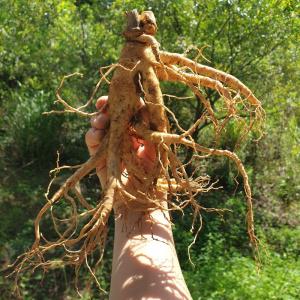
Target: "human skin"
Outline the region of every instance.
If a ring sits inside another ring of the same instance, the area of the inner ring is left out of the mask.
[[[114,207],[115,215],[115,226],[111,286],[109,300],[138,300],[158,299],[167,300],[192,299],[183,277],[176,252],[173,237],[169,213],[167,210],[163,211],[159,209],[149,212],[139,212],[119,205],[118,208]],[[96,108],[102,110],[99,114],[91,120],[92,127],[86,134],[85,139],[90,155],[94,154],[101,143],[101,141],[105,134],[109,121],[109,113],[106,108],[107,97],[103,96],[98,99]],[[156,158],[154,145],[144,141],[133,139],[133,148],[137,156],[141,161],[142,167],[149,170],[153,167]],[[97,168],[97,173],[102,186],[106,183],[106,163],[104,158]],[[166,194],[161,192],[158,196],[161,197],[163,205],[167,208],[167,203],[162,200],[166,198]],[[123,184],[130,184],[130,178],[122,178]],[[141,106],[144,104],[141,99]]]

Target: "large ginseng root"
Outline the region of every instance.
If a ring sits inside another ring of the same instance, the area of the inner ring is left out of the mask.
[[[251,189],[245,169],[241,161],[235,153],[228,150],[204,147],[193,140],[192,133],[204,122],[210,122],[215,133],[215,138],[219,136],[228,120],[238,118],[241,112],[249,117],[249,123],[243,127],[245,133],[254,128],[260,128],[264,115],[260,102],[246,86],[233,76],[210,67],[202,65],[179,54],[159,51],[159,45],[154,36],[157,30],[156,20],[152,12],[146,11],[140,14],[134,10],[126,14],[127,22],[124,32],[125,42],[119,61],[103,74],[90,100],[83,106],[75,109],[62,99],[60,92],[65,79],[76,74],[66,76],[57,90],[57,101],[64,106],[64,111],[53,111],[49,113],[75,113],[86,118],[92,115],[83,110],[91,103],[100,85],[104,81],[109,83],[108,105],[110,124],[103,142],[95,155],[77,169],[51,198],[47,200],[35,220],[35,241],[31,249],[17,258],[12,267],[17,279],[21,272],[38,267],[47,269],[62,265],[74,265],[77,271],[84,262],[96,281],[94,270],[102,259],[107,232],[107,221],[114,208],[118,208],[118,212],[122,215],[122,207],[147,212],[158,208],[168,210],[182,210],[190,205],[194,210],[193,226],[204,208],[199,201],[198,195],[213,188],[208,182],[208,178],[203,176],[195,178],[189,176],[177,153],[177,146],[191,148],[197,155],[201,154],[202,158],[217,156],[225,157],[232,161],[242,177],[248,209],[247,216],[248,233],[253,246],[257,248],[257,240],[254,232]],[[205,109],[203,115],[187,130],[182,129],[172,111],[165,106],[158,80],[182,83],[190,88]],[[95,169],[105,156],[107,164],[107,180],[103,187],[103,196],[96,206],[88,203],[78,188],[80,180]],[[149,141],[155,144],[157,159],[156,166],[150,171],[145,171],[136,156],[131,142],[133,137]],[[222,109],[225,114],[219,119],[211,104],[201,92],[202,87],[214,90],[220,95]],[[55,231],[58,236],[56,240],[50,241],[41,234],[40,225],[46,214],[51,215]],[[71,207],[71,217],[62,220],[54,216],[53,209],[57,204],[63,201]],[[181,134],[175,134],[170,132],[167,114],[171,114]],[[164,206],[156,196],[158,191],[168,192],[168,207]],[[125,168],[131,184],[125,186],[120,178]],[[91,266],[89,256],[99,250],[98,261]],[[57,166],[55,174],[67,166]],[[110,82],[108,76],[114,70],[113,76]],[[141,97],[144,105],[141,109]]]

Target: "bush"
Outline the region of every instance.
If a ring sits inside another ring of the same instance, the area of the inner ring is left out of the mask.
[[[19,165],[23,165],[37,161],[42,165],[46,162],[53,161],[55,160],[55,153],[58,146],[63,121],[63,117],[52,116],[48,117],[42,115],[42,113],[51,109],[53,101],[53,97],[50,93],[40,92],[25,92],[17,96],[13,97],[14,101],[14,106],[4,117],[5,124],[4,125],[6,136],[4,142],[4,147],[7,159]]]
[[[283,257],[275,252],[270,252],[268,256],[262,258],[264,262],[259,271],[254,261],[249,257],[244,257],[235,250],[228,252],[223,252],[226,241],[220,236],[216,234],[215,236],[211,236],[210,240],[201,252],[201,256],[195,259],[196,269],[192,272],[186,272],[185,276],[189,288],[192,294],[193,299],[198,300],[203,299],[210,300],[216,300],[220,299],[224,300],[247,299],[251,300],[276,299],[288,300],[297,299],[300,293],[300,261],[289,257]]]

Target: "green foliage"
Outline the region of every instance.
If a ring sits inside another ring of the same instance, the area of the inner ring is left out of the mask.
[[[297,299],[300,291],[299,285],[300,281],[300,264],[299,260],[285,255],[281,257],[277,252],[261,250],[261,257],[262,264],[258,267],[254,261],[249,256],[245,257],[232,248],[228,252],[227,240],[221,233],[210,233],[207,241],[201,249],[199,256],[193,258],[193,262],[196,266],[192,273],[190,267],[185,266],[186,270],[185,275],[188,285],[194,299],[251,299],[255,300],[272,299]]]
[[[75,72],[83,72],[84,78],[73,78],[67,81],[62,94],[74,105],[85,103],[99,78],[98,68],[116,62],[122,44],[123,12],[135,8],[140,10],[151,9],[155,13],[159,26],[158,39],[163,49],[184,53],[189,46],[204,47],[202,53],[210,62],[200,56],[199,61],[231,73],[247,84],[262,102],[267,114],[266,135],[259,142],[253,143],[258,136],[253,134],[248,145],[238,147],[245,119],[227,124],[226,133],[220,137],[218,146],[227,149],[236,150],[245,163],[253,188],[257,228],[264,243],[269,250],[269,258],[262,257],[264,262],[261,272],[257,273],[249,251],[245,222],[245,207],[242,186],[234,168],[227,160],[212,158],[201,162],[200,174],[207,173],[224,188],[201,196],[197,199],[203,206],[231,209],[222,218],[216,213],[203,213],[203,228],[191,253],[196,269],[188,263],[187,246],[193,240],[188,219],[174,214],[175,225],[174,233],[178,251],[188,284],[195,299],[296,299],[299,294],[299,220],[300,170],[299,125],[300,115],[299,88],[300,84],[299,35],[300,20],[298,16],[299,1],[253,1],[218,0],[200,1],[108,0],[102,1],[90,0],[0,1],[0,184],[0,246],[1,266],[4,266],[31,245],[33,220],[44,200],[49,168],[55,164],[57,149],[61,154],[61,163],[78,164],[88,158],[83,143],[84,134],[89,125],[87,120],[70,115],[41,115],[45,111],[60,108],[53,104],[55,93],[62,76]],[[40,283],[41,272],[23,276],[21,283],[24,299],[77,299],[73,286],[74,274],[72,270],[59,266]],[[188,90],[182,85],[163,83],[163,93],[193,97],[185,101],[165,97],[166,104],[173,110],[184,128],[188,128],[192,122],[200,116],[203,108]],[[104,266],[97,276],[105,288],[109,289],[112,237],[111,233]],[[84,284],[88,275],[87,270],[82,270],[80,288],[85,299],[102,299],[94,285],[89,288]],[[210,125],[205,125],[195,132],[194,137],[201,144],[208,145],[211,135]],[[219,95],[203,89],[204,93],[221,118]],[[1,298],[10,299],[11,281],[0,277]],[[92,179],[84,182],[83,186],[89,191],[88,196],[96,201],[99,191],[94,188],[96,182]],[[186,53],[191,58],[198,56],[198,51],[192,49]],[[190,153],[179,150],[181,156],[188,161]],[[50,237],[53,231],[50,227],[43,232]],[[106,86],[97,95],[108,93]]]
[[[10,114],[4,116],[5,130],[9,133],[4,141],[9,159],[15,163],[24,164],[29,163],[38,159],[37,163],[42,164],[48,161],[54,160],[56,148],[59,143],[59,133],[62,128],[63,118],[53,117],[49,118],[45,118],[42,113],[49,110],[52,105],[53,99],[50,94],[41,91],[34,93],[26,92],[22,95],[16,95],[15,108]]]
[[[214,244],[214,249],[205,249],[204,259],[197,263],[194,272],[186,272],[186,279],[190,290],[194,299],[209,299],[213,300],[224,299],[251,299],[255,300],[272,299],[281,300],[296,299],[300,292],[299,286],[300,282],[299,261],[287,258],[283,259],[275,253],[271,253],[268,262],[262,266],[260,271],[256,270],[255,263],[248,257],[243,257],[237,253],[225,254],[220,252],[218,256],[214,255],[218,246]]]
[[[300,255],[300,229],[299,227],[293,228],[287,227],[289,226],[285,226],[281,228],[272,228],[268,229],[267,234],[267,241],[273,251],[275,251],[284,257],[293,257],[298,260]]]

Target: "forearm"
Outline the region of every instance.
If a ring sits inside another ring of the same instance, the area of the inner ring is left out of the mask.
[[[111,278],[111,283],[110,300],[122,300],[159,299],[168,300],[191,299],[190,295],[183,278],[174,245],[171,225],[169,219],[169,213],[166,209],[165,211],[157,210],[147,213],[142,213],[129,209],[121,209],[122,213],[115,214],[115,229],[113,263],[113,268]],[[91,156],[95,153],[104,135],[109,121],[109,117],[107,109],[103,109],[107,104],[107,97],[101,97],[97,100],[96,109],[101,109],[101,113],[91,120],[92,128],[86,133],[86,140]],[[157,161],[156,152],[156,145],[136,138],[132,140],[132,151],[136,151],[136,157],[140,160],[141,166],[145,171],[153,170]],[[104,159],[98,164],[97,173],[101,182],[101,186],[105,189],[107,180],[106,160]],[[131,183],[127,176],[122,176],[121,180],[124,187],[129,187]],[[162,193],[157,195],[157,199],[161,199],[161,203],[167,207],[165,200],[166,194]],[[120,211],[117,207],[121,202],[115,201],[115,210]],[[141,107],[145,105],[141,99]],[[142,116],[146,120],[147,116]]]
[[[127,299],[162,299],[166,300],[187,299],[191,299],[191,297],[185,283],[180,267],[174,245],[171,225],[169,221],[169,215],[168,211],[157,210],[150,213],[138,213],[128,209],[123,216],[116,219],[115,226],[115,230],[112,277],[111,282],[110,300]]]

